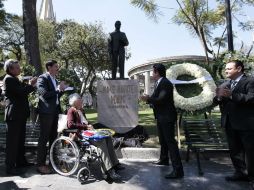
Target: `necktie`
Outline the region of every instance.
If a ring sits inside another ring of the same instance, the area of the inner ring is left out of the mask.
[[[158,81],[157,80],[154,86],[154,89],[156,89],[158,85]]]
[[[237,83],[237,81],[233,80],[231,80],[231,84],[230,88],[232,91],[235,87]]]

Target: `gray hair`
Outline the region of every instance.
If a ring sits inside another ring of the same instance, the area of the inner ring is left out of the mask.
[[[69,97],[69,104],[70,106],[74,106],[75,101],[82,98],[81,97],[78,93],[73,93],[75,94],[71,94]]]
[[[17,60],[13,59],[7,59],[9,60],[5,61],[4,67],[4,71],[8,74],[10,73],[10,69],[14,67],[12,66],[19,63]]]

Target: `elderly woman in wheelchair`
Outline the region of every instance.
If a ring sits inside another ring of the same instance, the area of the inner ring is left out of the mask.
[[[94,130],[93,126],[89,124],[86,118],[83,114],[82,112],[83,104],[82,100],[78,93],[76,93],[69,96],[69,103],[71,107],[69,109],[67,115],[67,126],[69,130],[71,133],[70,132],[71,143],[78,142],[75,144],[83,144],[91,145],[97,147],[97,151],[96,151],[98,156],[102,162],[101,164],[101,168],[104,174],[103,176],[105,180],[110,181],[116,181],[121,179],[120,175],[116,173],[116,171],[124,169],[124,168],[120,163],[116,155],[114,150],[111,136],[97,140],[88,140],[84,139],[82,133],[87,130]],[[93,155],[90,155],[90,158],[96,157],[94,153]],[[70,130],[75,130],[73,133]],[[92,152],[91,150],[90,153]]]

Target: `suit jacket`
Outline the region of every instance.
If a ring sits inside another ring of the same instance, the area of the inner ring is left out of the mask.
[[[114,53],[123,53],[125,52],[125,48],[123,47],[128,46],[129,43],[125,33],[124,32],[116,31],[115,31],[110,34],[109,47],[109,51],[111,54]]]
[[[48,73],[44,73],[38,77],[37,84],[37,90],[39,95],[38,112],[41,113],[46,114],[50,114],[61,113],[60,102],[60,97],[62,94],[63,93],[55,89],[54,84],[53,84],[49,74]],[[59,105],[56,104],[58,98]],[[57,80],[56,79],[56,84],[58,84]]]
[[[23,119],[21,120],[28,118],[30,113],[28,98],[28,94],[36,89],[33,86],[23,83],[20,82],[18,78],[11,75],[7,74],[4,79],[3,82],[3,89],[5,96],[5,104],[6,102],[5,111],[5,118],[4,116],[5,121],[18,120]]]
[[[226,127],[226,122],[230,122],[230,124],[233,129],[242,130],[254,130],[254,78],[243,75],[242,77],[235,87],[232,92],[232,98],[228,98],[222,97],[220,101],[218,101],[217,97],[214,98],[214,102],[219,104],[220,105],[221,113],[221,123],[222,127]],[[230,82],[228,81],[223,84],[230,88]]]
[[[171,82],[165,77],[164,76],[154,91],[152,95],[148,100],[147,102],[152,105],[154,113],[156,119],[164,119],[170,121],[175,122],[177,118],[177,113],[174,105],[173,96],[173,86]]]

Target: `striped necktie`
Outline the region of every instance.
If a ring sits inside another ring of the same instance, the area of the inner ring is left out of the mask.
[[[156,89],[158,85],[158,81],[157,80],[154,86],[154,89]]]
[[[231,80],[231,82],[230,89],[233,90],[237,84],[237,81],[233,80]]]

